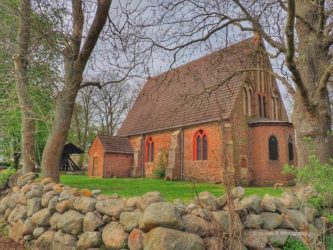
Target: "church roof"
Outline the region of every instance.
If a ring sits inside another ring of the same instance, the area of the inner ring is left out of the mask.
[[[135,135],[185,126],[220,120],[229,118],[240,87],[243,83],[247,74],[241,71],[249,65],[251,54],[255,49],[252,39],[247,39],[240,42],[171,70],[154,77],[149,77],[122,125],[117,135],[126,136]]]
[[[106,153],[115,153],[132,154],[133,152],[132,146],[131,146],[128,138],[127,137],[117,136],[102,135],[98,135],[99,138],[103,146],[105,154]]]

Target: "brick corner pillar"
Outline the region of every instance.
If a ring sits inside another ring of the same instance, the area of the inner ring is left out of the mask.
[[[180,173],[181,175],[180,166],[180,136],[181,132],[182,131],[178,130],[171,134],[171,142],[170,147],[168,153],[168,165],[166,169],[166,179],[171,180],[176,180],[180,179]]]
[[[233,181],[230,184],[234,185],[238,183],[239,175],[240,175],[239,170],[237,164],[234,163],[234,147],[235,147],[232,134],[233,132],[233,128],[231,123],[228,122],[224,124],[224,131],[223,138],[224,142],[223,145],[225,148],[225,154],[224,156],[227,163],[227,172],[231,175],[229,176],[225,176],[224,179],[228,179],[228,181]]]
[[[143,140],[144,140],[142,135],[141,137],[137,138],[139,147],[133,149],[133,165],[130,171],[130,176],[133,177],[141,177],[143,176],[142,171],[143,161],[142,163],[143,157]]]

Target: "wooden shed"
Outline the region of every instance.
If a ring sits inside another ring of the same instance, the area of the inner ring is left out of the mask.
[[[133,150],[131,146],[127,137],[118,136],[114,136],[98,135],[94,140],[88,152],[89,157],[88,164],[88,175],[96,177],[130,177],[130,171],[133,165]]]

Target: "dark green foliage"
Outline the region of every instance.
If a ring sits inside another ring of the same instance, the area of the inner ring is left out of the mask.
[[[13,57],[16,52],[16,35],[18,27],[18,8],[20,1],[16,0],[9,0],[7,1],[0,1],[0,34],[2,41],[0,44],[0,125],[0,160],[8,162],[12,165],[16,165],[15,158],[19,159],[21,154],[21,108],[18,101],[15,85],[16,80],[15,78]],[[59,56],[55,51],[55,47],[48,47],[49,43],[42,39],[44,35],[32,28],[31,33],[32,44],[34,48],[30,52],[29,85],[29,90],[33,104],[33,109],[36,121],[36,129],[35,133],[36,139],[36,155],[37,163],[40,162],[42,153],[49,130],[53,114],[54,98],[54,89],[52,85],[59,81],[59,73],[58,62]],[[46,18],[33,13],[32,20],[32,27],[45,27],[44,30],[52,30]]]
[[[325,235],[325,240],[324,238],[326,249],[329,250],[333,250],[333,233]]]
[[[8,181],[11,176],[16,173],[16,170],[15,169],[10,167],[11,168],[8,168],[0,172],[0,189],[1,189],[5,188]]]
[[[289,236],[284,247],[282,248],[285,250],[309,250],[309,248],[301,241]]]

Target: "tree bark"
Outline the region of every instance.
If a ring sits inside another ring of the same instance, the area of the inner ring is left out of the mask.
[[[17,36],[17,53],[14,59],[15,66],[16,80],[17,93],[21,110],[22,116],[21,132],[23,163],[23,174],[34,170],[35,160],[35,122],[33,112],[33,107],[29,92],[29,82],[28,71],[29,63],[28,56],[29,52],[30,34],[30,25],[31,5],[30,0],[22,0],[20,4],[19,25],[19,30]]]

